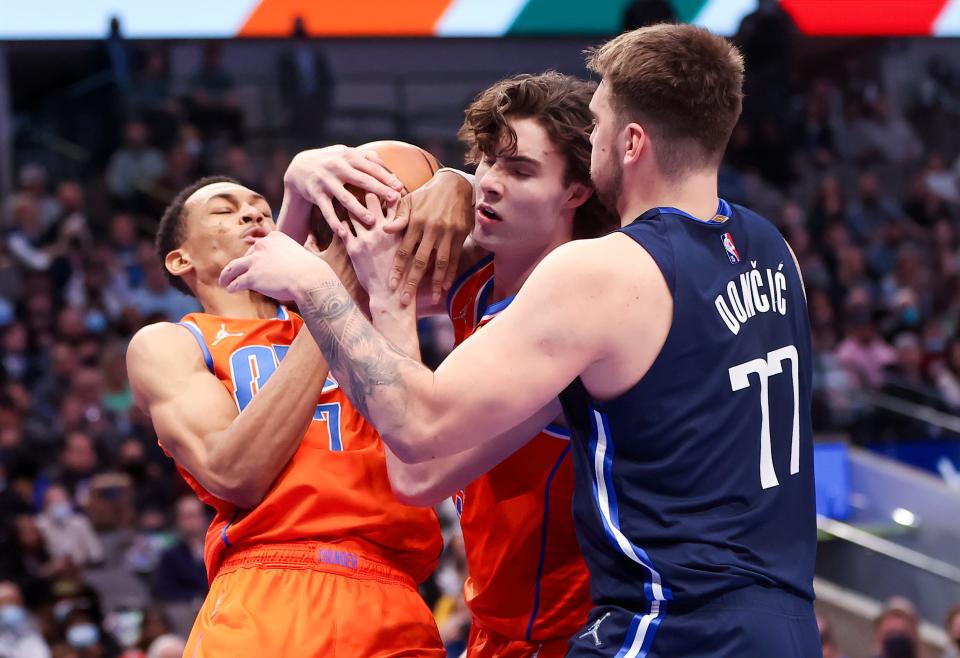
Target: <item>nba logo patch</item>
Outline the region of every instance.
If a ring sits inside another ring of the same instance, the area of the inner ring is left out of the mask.
[[[726,232],[721,235],[721,240],[727,255],[732,264],[738,264],[741,260],[741,256],[735,244],[731,232]]]

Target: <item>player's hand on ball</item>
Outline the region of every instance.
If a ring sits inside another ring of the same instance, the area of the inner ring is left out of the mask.
[[[277,300],[298,300],[300,293],[328,281],[336,281],[336,276],[327,264],[289,236],[279,231],[273,231],[265,237],[256,240],[245,255],[228,263],[220,275],[220,283],[228,292],[254,291]]]
[[[366,206],[369,213],[374,216],[374,224],[368,228],[354,222],[356,235],[345,229],[341,229],[340,234],[351,260],[359,282],[371,297],[382,298],[391,294],[388,283],[396,252],[401,242],[401,236],[395,233],[386,233],[384,228],[388,221],[376,195],[369,193],[366,196]]]
[[[415,299],[417,290],[429,264],[431,256],[436,251],[432,281],[432,295],[434,303],[439,302],[443,291],[449,289],[456,275],[463,244],[474,226],[474,193],[472,185],[462,176],[454,172],[439,172],[431,181],[401,199],[394,220],[385,227],[388,232],[399,232],[405,230],[390,277],[391,290],[400,290],[402,303],[406,305]]]
[[[361,222],[372,225],[373,218],[361,202],[346,187],[350,185],[371,192],[384,199],[399,199],[402,182],[386,168],[376,151],[336,145],[323,148],[303,151],[294,156],[284,175],[284,198],[278,220],[278,228],[299,242],[304,242],[309,232],[310,207],[316,205],[332,230],[336,232],[341,224],[332,201],[337,201]]]

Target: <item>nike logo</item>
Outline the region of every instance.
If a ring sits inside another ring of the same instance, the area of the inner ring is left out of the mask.
[[[210,346],[215,346],[223,340],[230,337],[241,337],[245,334],[243,332],[235,333],[228,332],[225,327],[225,324],[221,324],[221,326],[216,335]]]

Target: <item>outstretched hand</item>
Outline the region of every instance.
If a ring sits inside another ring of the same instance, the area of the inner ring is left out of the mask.
[[[394,233],[387,233],[383,228],[389,223],[386,214],[381,207],[379,198],[370,192],[366,196],[366,209],[374,216],[374,224],[369,227],[354,223],[355,235],[344,227],[338,235],[342,240],[352,263],[358,280],[371,297],[381,299],[392,294],[388,286],[389,278],[395,255],[402,237]]]
[[[397,207],[395,218],[386,224],[385,229],[388,233],[403,233],[403,239],[397,250],[389,281],[390,289],[400,291],[402,304],[406,305],[414,300],[421,281],[435,252],[431,291],[434,304],[440,301],[443,291],[448,290],[456,277],[463,245],[474,226],[474,189],[470,182],[456,172],[440,171],[426,184],[403,197]]]
[[[228,292],[253,291],[277,300],[299,300],[301,293],[329,282],[338,281],[332,269],[321,259],[296,242],[289,236],[279,231],[273,231],[265,237],[256,240],[245,255],[228,263],[220,274],[220,283]]]
[[[336,233],[341,223],[334,206],[334,201],[338,202],[360,222],[369,225],[374,221],[367,209],[347,187],[349,185],[374,194],[388,201],[399,199],[403,184],[387,167],[375,150],[336,145],[323,148],[302,151],[293,158],[284,176],[284,197],[277,224],[279,229],[301,243],[305,242],[310,230],[309,222],[311,206],[317,206],[330,228]]]

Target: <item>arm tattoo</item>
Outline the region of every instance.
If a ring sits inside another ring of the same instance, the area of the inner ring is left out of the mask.
[[[376,331],[359,309],[340,281],[324,284],[308,291],[301,312],[310,331],[324,355],[334,376],[354,405],[367,419],[376,424],[384,435],[402,426],[407,406],[408,392],[404,374],[412,369],[427,369],[407,355]]]

